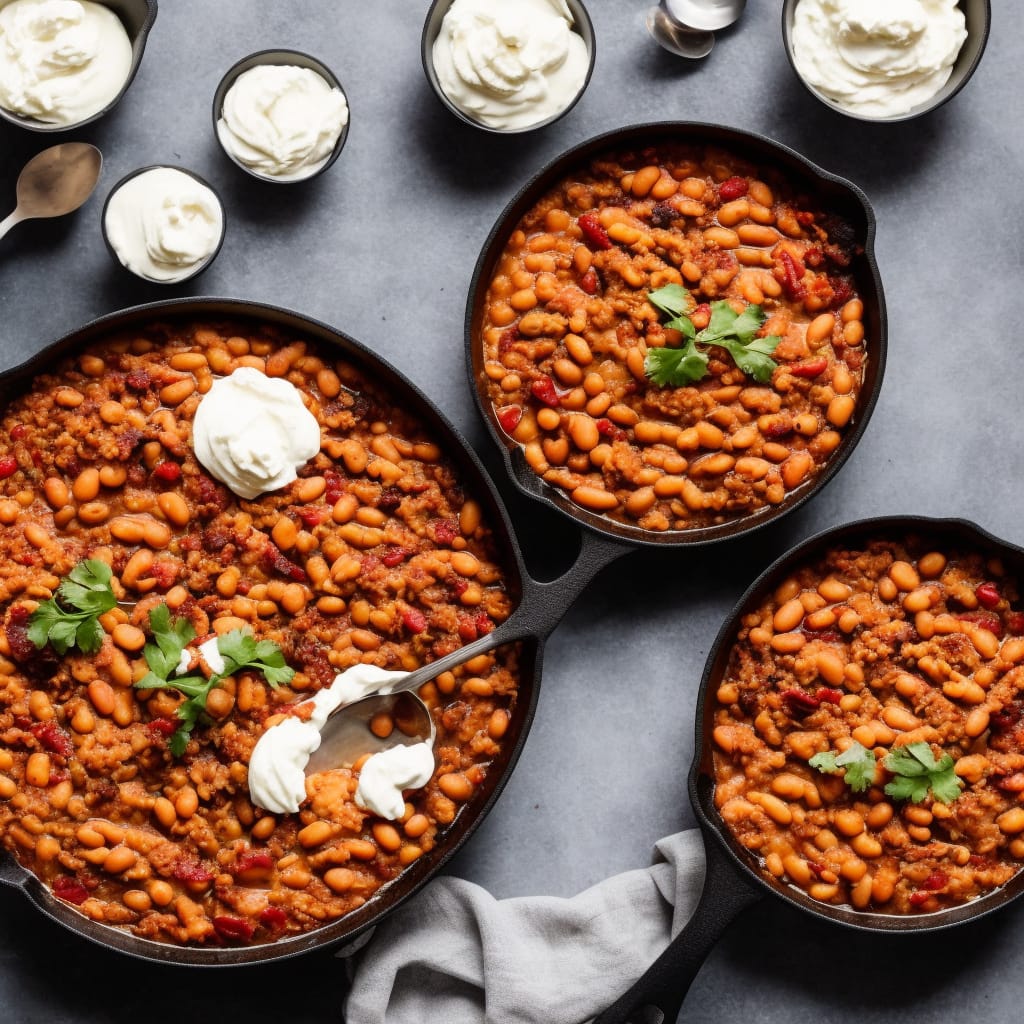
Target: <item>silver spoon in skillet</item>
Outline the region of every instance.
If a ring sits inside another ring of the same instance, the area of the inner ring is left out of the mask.
[[[95,189],[102,166],[102,155],[96,147],[86,143],[64,143],[44,150],[31,159],[22,170],[16,185],[16,209],[0,223],[0,239],[21,220],[56,217],[73,212],[83,205]]]

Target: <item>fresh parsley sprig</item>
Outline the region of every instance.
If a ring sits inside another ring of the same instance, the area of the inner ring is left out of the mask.
[[[737,313],[726,300],[712,302],[709,325],[698,333],[689,316],[695,308],[695,302],[689,291],[680,285],[671,284],[648,294],[648,301],[662,314],[669,317],[663,326],[681,332],[685,343],[678,347],[650,348],[645,359],[645,373],[658,386],[683,386],[700,380],[707,375],[708,356],[697,345],[715,345],[727,350],[739,368],[760,383],[767,383],[778,365],[771,357],[781,340],[777,335],[757,336],[766,318],[760,306],[748,304],[742,313]]]
[[[181,654],[195,637],[195,631],[187,620],[179,618],[173,619],[166,603],[151,609],[149,617],[154,642],[145,644],[144,655],[149,672],[134,684],[139,689],[176,689],[188,698],[175,711],[181,723],[170,738],[169,748],[174,757],[183,754],[192,731],[205,711],[209,693],[225,678],[247,668],[260,671],[272,687],[289,682],[295,673],[286,663],[280,647],[270,639],[259,641],[243,630],[233,630],[217,638],[217,649],[224,661],[224,669],[207,677],[197,674],[176,675],[181,659]]]
[[[843,774],[845,783],[856,792],[863,792],[873,784],[876,767],[876,758],[874,752],[866,748],[855,740],[842,754],[831,751],[819,753],[809,759],[808,764],[819,771],[829,774]]]
[[[963,783],[955,772],[955,761],[947,752],[937,762],[929,745],[923,741],[899,747],[890,752],[883,761],[883,766],[895,776],[885,787],[886,794],[896,799],[905,799],[918,804],[927,798],[929,790],[936,801],[951,803],[959,797]]]
[[[78,563],[60,584],[55,597],[40,604],[29,618],[27,635],[36,648],[41,649],[48,643],[62,656],[72,647],[76,647],[84,653],[91,654],[100,650],[105,633],[98,620],[100,616],[114,608],[117,602],[111,585],[112,573],[110,566],[98,559],[87,559]]]

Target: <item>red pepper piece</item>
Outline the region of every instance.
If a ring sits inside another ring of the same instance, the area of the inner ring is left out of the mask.
[[[31,727],[31,731],[45,749],[64,758],[70,757],[74,751],[74,746],[70,736],[53,721],[38,722]]]
[[[459,524],[453,519],[437,519],[433,521],[433,531],[435,542],[441,545],[450,545],[459,534]]]
[[[171,872],[172,876],[179,881],[204,884],[213,881],[213,876],[199,861],[183,856],[174,863]]]
[[[463,615],[459,617],[457,632],[461,640],[465,643],[470,643],[478,638],[478,631],[473,619]]]
[[[325,506],[309,506],[297,509],[297,515],[307,529],[311,530],[326,520],[330,515],[330,509]]]
[[[155,739],[166,738],[175,732],[181,723],[169,717],[160,717],[152,720],[146,725],[149,732]]]
[[[394,567],[402,563],[408,556],[411,553],[403,547],[396,545],[389,545],[381,557],[381,562],[388,567]]]
[[[275,860],[268,851],[250,849],[241,853],[237,859],[232,872],[235,876],[250,871],[268,871],[274,868]]]
[[[271,569],[294,581],[305,583],[308,578],[304,568],[292,562],[272,543],[267,543],[264,554],[264,562]]]
[[[781,696],[788,706],[791,713],[799,715],[808,714],[817,709],[821,702],[817,697],[799,688],[791,688],[782,692]]]
[[[172,461],[164,461],[157,464],[153,470],[153,475],[158,479],[165,482],[170,483],[176,482],[181,476],[181,469],[180,465]]]
[[[595,422],[600,435],[607,437],[612,440],[624,440],[627,436],[625,431],[621,428],[617,426],[608,418],[602,417]]]
[[[9,456],[0,458],[0,479],[6,479],[13,475],[18,469],[18,461],[13,457]]]
[[[985,608],[990,610],[995,608],[999,603],[1001,598],[998,589],[994,583],[990,582],[985,582],[976,586],[975,594],[980,604]]]
[[[497,418],[502,428],[506,433],[511,435],[522,419],[523,411],[521,406],[506,406],[496,411]]]
[[[479,635],[486,635],[494,631],[495,625],[486,612],[479,611],[474,618],[473,623]]]
[[[221,937],[226,940],[247,942],[251,939],[255,930],[255,925],[250,921],[244,919],[225,916],[215,916],[212,921],[214,928]]]
[[[427,621],[425,616],[422,611],[414,608],[406,608],[401,611],[403,623],[410,632],[414,634],[419,634],[425,632],[427,627]]]
[[[287,920],[287,915],[280,907],[267,907],[260,912],[259,919],[259,923],[272,931],[277,931],[285,927]]]
[[[597,215],[589,212],[578,217],[578,224],[583,235],[589,245],[597,249],[606,250],[612,248],[612,243],[607,233],[600,223]]]
[[[326,487],[325,490],[325,502],[332,507],[340,498],[344,492],[342,481],[340,475],[334,471],[326,471],[324,475]]]
[[[719,187],[719,195],[722,200],[728,202],[740,198],[748,193],[749,185],[747,179],[737,176],[733,176],[722,182]]]
[[[781,282],[791,298],[795,300],[802,300],[806,295],[806,289],[802,281],[805,269],[789,252],[783,250],[779,255],[778,259],[781,270]]]
[[[812,378],[816,377],[825,371],[828,366],[828,359],[823,356],[818,358],[791,365],[787,368],[789,373],[794,376],[804,378]]]
[[[580,279],[580,288],[586,293],[593,296],[598,291],[600,283],[598,275],[595,269],[591,266],[587,271]]]
[[[828,703],[838,705],[843,695],[842,691],[834,688],[820,687],[815,693],[815,697],[819,703]]]
[[[532,395],[539,401],[552,408],[557,408],[560,404],[560,398],[554,383],[550,377],[545,375],[532,382],[530,388]]]
[[[90,895],[89,891],[78,879],[68,875],[57,875],[53,881],[53,892],[59,898],[75,905],[81,905]]]
[[[918,908],[922,906],[932,899],[932,894],[925,890],[918,890],[910,894],[909,901],[911,905]]]

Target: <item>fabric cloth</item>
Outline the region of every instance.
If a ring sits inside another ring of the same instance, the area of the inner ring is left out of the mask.
[[[496,900],[477,885],[455,878],[438,878],[381,923],[357,961],[346,1007],[345,1024],[423,1024],[426,1020],[453,1024],[584,1024],[613,1003],[646,969],[687,922],[697,904],[704,876],[704,852],[698,829],[675,834],[656,843],[653,866],[616,875],[572,898],[524,897]]]

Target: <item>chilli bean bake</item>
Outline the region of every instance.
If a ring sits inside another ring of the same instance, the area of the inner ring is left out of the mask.
[[[711,147],[667,144],[635,152],[605,154],[565,177],[527,212],[511,235],[490,280],[478,342],[484,353],[482,385],[503,431],[521,446],[532,471],[584,508],[651,531],[685,530],[716,524],[778,504],[820,473],[856,416],[865,368],[864,308],[852,271],[861,247],[850,224],[790,187],[782,175]]]
[[[4,847],[66,902],[93,919],[153,940],[194,944],[265,943],[309,930],[354,910],[436,844],[481,783],[509,725],[518,682],[516,648],[481,656],[419,690],[437,724],[436,771],[425,789],[407,792],[404,813],[394,822],[376,817],[353,801],[362,762],[310,777],[299,814],[270,814],[249,800],[247,762],[263,730],[357,662],[408,671],[489,631],[511,611],[499,546],[456,466],[405,407],[341,353],[252,323],[169,323],[116,336],[64,358],[5,407],[0,432],[0,827]],[[190,446],[192,418],[214,382],[243,366],[291,382],[320,426],[320,448],[291,484],[250,501],[240,499],[206,473]],[[234,636],[235,648],[271,654],[218,680],[197,708],[174,683],[147,688],[165,644],[194,634],[197,642]],[[373,731],[384,734],[397,723],[374,720]]]
[[[899,914],[932,912],[973,900],[1006,883],[1024,864],[1024,620],[1016,582],[997,559],[966,551],[943,549],[912,535],[902,540],[872,542],[855,549],[839,547],[796,570],[753,610],[745,615],[718,690],[713,732],[716,806],[729,829],[769,876],[805,890],[813,899],[867,911]]]

